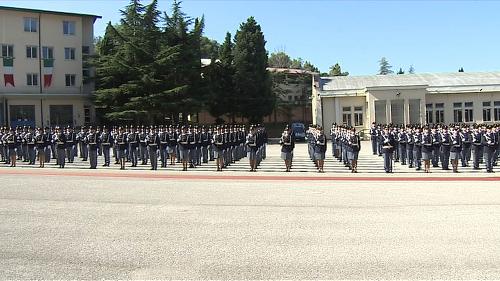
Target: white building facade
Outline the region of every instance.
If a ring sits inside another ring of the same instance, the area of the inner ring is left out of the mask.
[[[327,128],[333,123],[353,126],[360,130],[368,130],[372,122],[380,124],[403,124],[470,123],[489,123],[500,122],[500,72],[486,72],[482,73],[458,73],[387,75],[327,77],[315,77],[313,84],[313,118],[314,122]]]
[[[93,26],[95,21],[100,16],[8,7],[0,6],[0,122],[3,126],[80,126],[94,122],[95,113],[91,100],[94,84],[89,78],[94,75],[94,70],[88,64],[88,58],[94,54],[94,41]]]

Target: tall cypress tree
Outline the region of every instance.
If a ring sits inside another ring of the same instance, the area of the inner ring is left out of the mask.
[[[271,114],[276,101],[271,90],[271,82],[269,74],[267,70],[268,60],[267,52],[265,48],[266,41],[260,27],[252,16],[246,22],[242,23],[235,37],[234,60],[235,73],[234,78],[235,88],[237,95],[236,101],[240,107],[239,111],[242,116],[247,118],[252,122],[260,122],[264,116]]]

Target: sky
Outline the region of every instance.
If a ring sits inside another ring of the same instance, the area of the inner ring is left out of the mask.
[[[284,51],[292,57],[310,61],[324,72],[337,62],[341,65],[343,71],[348,71],[352,75],[370,75],[378,72],[380,57],[386,57],[396,72],[400,67],[406,71],[412,64],[417,72],[455,72],[462,66],[466,72],[500,71],[500,1],[362,1],[304,0],[300,1],[272,0],[183,0],[182,9],[188,16],[195,17],[205,16],[205,36],[222,42],[227,31],[234,35],[240,24],[253,15],[261,26],[267,42],[266,47],[269,52]],[[117,23],[120,19],[120,10],[130,1],[114,0],[0,0],[0,5],[101,15],[102,19],[97,20],[95,26],[95,36],[103,35],[107,22]],[[159,0],[161,10],[169,12],[172,0]],[[148,4],[151,0],[143,0],[143,4]]]

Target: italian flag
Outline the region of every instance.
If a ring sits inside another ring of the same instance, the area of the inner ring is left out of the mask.
[[[14,78],[13,58],[11,57],[3,57],[4,77],[4,82],[6,87],[9,84],[14,87],[15,87]]]
[[[43,63],[44,83],[44,87],[46,88],[51,86],[53,73],[54,60],[52,59],[43,59]]]

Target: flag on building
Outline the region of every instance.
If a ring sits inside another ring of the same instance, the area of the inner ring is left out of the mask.
[[[44,83],[44,87],[46,88],[51,86],[53,73],[54,59],[43,59],[43,63]]]
[[[4,82],[6,87],[9,84],[14,87],[15,87],[14,78],[13,58],[11,57],[3,57],[3,61],[4,77]]]

